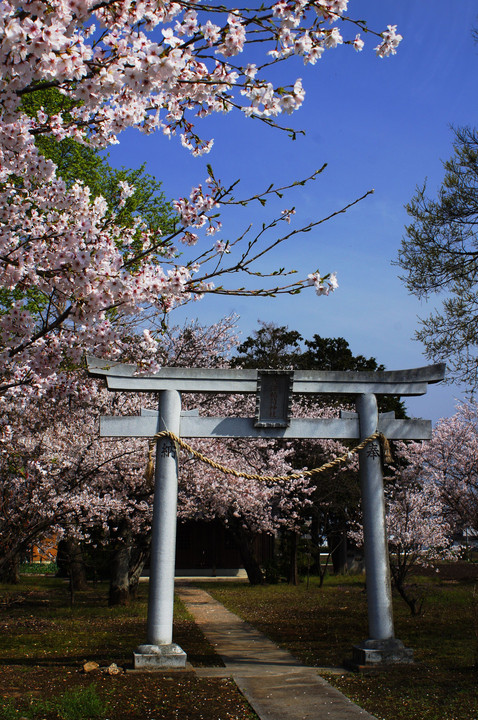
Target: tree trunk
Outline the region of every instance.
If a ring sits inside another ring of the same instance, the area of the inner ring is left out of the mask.
[[[129,565],[131,552],[131,548],[127,545],[123,543],[119,543],[113,554],[111,561],[111,571],[109,593],[109,606],[126,605],[129,603],[130,590],[129,573]]]
[[[17,553],[3,563],[0,569],[0,582],[11,584],[18,584],[20,581],[20,575],[19,571],[20,567],[20,555]]]
[[[319,549],[317,561],[318,574],[319,578],[319,587],[322,588],[324,583],[325,577],[327,573],[329,561],[331,556],[330,549],[326,559],[325,564],[322,564],[320,553],[320,549]]]
[[[334,574],[347,574],[348,570],[347,559],[347,532],[344,530],[340,531],[336,531],[329,533],[327,538],[332,561]]]
[[[420,598],[412,596],[403,583],[399,582],[400,583],[394,582],[394,585],[396,589],[409,608],[412,616],[417,616],[421,614],[425,597],[424,595]]]
[[[84,590],[88,587],[86,576],[86,568],[80,544],[76,541],[70,538],[66,538],[58,545],[58,557],[57,561],[59,565],[65,567],[70,583],[72,592]]]
[[[126,605],[129,603],[130,590],[130,582],[129,577],[132,546],[132,537],[130,525],[128,520],[125,518],[119,523],[117,538],[113,541],[114,545],[111,560],[109,599],[109,606]]]
[[[264,584],[264,576],[260,566],[255,556],[254,549],[254,538],[242,525],[240,519],[232,518],[228,526],[239,552],[250,583],[252,585]]]
[[[109,606],[126,605],[135,597],[141,575],[149,555],[151,538],[150,534],[136,538],[133,537],[129,520],[125,518],[119,525],[118,535],[111,559],[111,566],[109,596]]]
[[[298,550],[298,539],[299,537],[297,532],[293,531],[289,533],[289,565],[288,582],[290,585],[299,586],[298,564],[297,560]]]
[[[394,587],[408,606],[413,617],[421,614],[425,597],[423,594],[422,597],[414,597],[405,584],[405,580],[410,571],[412,566],[402,561],[400,557],[396,555],[396,565],[392,561],[390,564],[390,568]]]
[[[135,599],[141,575],[148,559],[150,538],[144,538],[144,544],[142,541],[140,546],[136,545],[132,550],[130,563],[129,576],[129,590],[130,598]]]

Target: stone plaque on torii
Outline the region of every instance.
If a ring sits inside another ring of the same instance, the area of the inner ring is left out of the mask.
[[[136,366],[89,358],[88,370],[91,375],[105,377],[109,391],[158,392],[158,411],[145,411],[134,417],[101,417],[99,434],[104,437],[153,437],[159,432],[167,430],[182,438],[235,438],[327,439],[364,440],[379,431],[390,440],[425,440],[431,437],[431,421],[418,419],[396,420],[393,413],[378,414],[376,395],[416,396],[426,394],[428,385],[444,380],[445,364],[400,371],[359,372],[343,371],[275,371],[243,369],[165,368],[153,375],[136,375]],[[175,560],[178,466],[176,447],[168,436],[157,441],[150,570],[147,641],[135,650],[135,668],[185,667],[186,654],[172,642]],[[374,665],[412,661],[412,653],[394,634],[390,573],[386,532],[382,463],[379,442],[373,441],[359,453],[360,478],[362,501],[369,629],[368,639],[353,648],[353,660],[358,665]],[[181,413],[181,393],[254,393],[256,397],[256,414],[254,418],[219,417],[203,417],[190,413]],[[355,397],[357,413],[344,412],[338,419],[289,418],[291,394],[340,394]]]

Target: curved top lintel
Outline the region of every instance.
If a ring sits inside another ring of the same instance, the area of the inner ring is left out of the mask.
[[[111,380],[115,379],[114,385],[116,389],[154,391],[161,381],[168,381],[171,385],[177,383],[178,389],[182,386],[189,391],[204,391],[204,382],[210,383],[210,392],[241,392],[241,384],[245,383],[242,392],[253,392],[258,373],[257,369],[204,368],[164,367],[157,373],[149,375],[138,373],[136,366],[90,357],[87,360],[89,374]],[[402,383],[437,383],[445,378],[446,364],[436,364],[418,368],[389,371],[332,371],[300,370],[293,373],[294,384],[300,384],[300,392],[306,392],[309,382],[311,387],[309,392],[314,392],[311,386],[318,383],[325,388],[329,382],[334,388],[333,392],[341,392],[336,386],[343,384],[345,393],[347,384],[355,388],[361,384],[379,387],[382,394],[388,385],[398,385]],[[128,378],[139,382],[133,382],[128,388]],[[368,393],[374,390],[363,390]],[[394,394],[393,388],[389,391]],[[198,387],[194,388],[197,381]]]

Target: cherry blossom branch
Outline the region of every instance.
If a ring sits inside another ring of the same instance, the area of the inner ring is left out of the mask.
[[[254,255],[250,256],[253,247],[259,240],[264,232],[275,226],[282,218],[277,218],[268,225],[263,227],[253,240],[249,242],[248,246],[237,263],[226,268],[222,268],[194,279],[190,284],[195,284],[204,283],[227,273],[243,272],[266,278],[272,274],[260,273],[254,273],[249,270],[251,264],[255,262],[278,245],[296,235],[308,232],[315,227],[345,212],[363,200],[375,191],[371,190],[365,193],[360,197],[338,210],[331,213],[327,216],[311,223],[301,228],[296,229],[272,242],[264,249]],[[269,291],[273,294],[294,292],[304,286],[309,281],[301,280],[284,288],[276,287]],[[238,294],[235,292],[217,288],[203,291],[221,294]],[[261,289],[258,291],[249,291],[253,295],[266,295],[269,290]],[[241,295],[248,294],[242,287],[239,291]]]

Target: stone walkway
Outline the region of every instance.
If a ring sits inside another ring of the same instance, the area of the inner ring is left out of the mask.
[[[199,677],[224,676],[232,677],[261,720],[375,720],[374,717],[346,698],[343,694],[328,684],[318,673],[318,669],[302,665],[288,652],[280,648],[259,632],[226,609],[206,592],[187,582],[178,581],[175,589],[200,628],[225,663],[225,668],[194,668]]]

